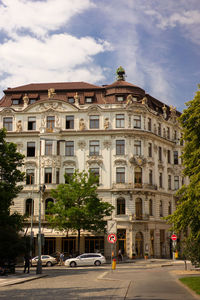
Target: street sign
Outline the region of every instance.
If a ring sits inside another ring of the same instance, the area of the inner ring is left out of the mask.
[[[116,234],[117,232],[117,226],[116,221],[112,220],[107,220],[107,232],[108,234],[112,233]]]
[[[171,237],[172,240],[175,241],[177,240],[177,236],[174,234],[172,234]]]
[[[117,238],[115,234],[113,233],[112,233],[108,235],[107,239],[109,243],[114,244],[117,240]]]

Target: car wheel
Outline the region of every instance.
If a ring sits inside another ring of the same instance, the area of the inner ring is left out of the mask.
[[[76,267],[76,262],[72,261],[70,264],[70,267]]]
[[[96,262],[95,260],[95,265],[98,266],[102,265],[101,264],[101,263],[98,259]]]
[[[46,263],[47,268],[48,267],[51,267],[52,265],[52,263],[50,261]]]

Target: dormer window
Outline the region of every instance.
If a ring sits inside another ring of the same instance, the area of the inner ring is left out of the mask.
[[[20,94],[14,94],[14,96],[13,94],[11,98],[12,100],[12,104],[15,105],[19,105],[21,101],[20,102],[22,95]]]
[[[68,97],[68,103],[74,103],[75,101],[73,97]]]
[[[29,104],[32,104],[36,102],[36,99],[29,99]]]
[[[85,100],[86,103],[92,103],[92,97],[86,97]]]
[[[89,92],[84,94],[85,98],[85,103],[93,103],[94,101],[94,92]]]
[[[116,96],[116,100],[119,102],[123,102],[124,100],[124,96],[120,95],[121,96]]]
[[[20,104],[20,100],[18,99],[13,99],[12,102],[13,105],[19,105]]]

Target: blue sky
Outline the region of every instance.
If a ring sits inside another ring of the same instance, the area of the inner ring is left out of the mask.
[[[0,91],[6,88],[35,82],[78,81],[84,81],[100,85],[115,82],[115,71],[120,65],[124,67],[127,75],[126,80],[143,88],[146,92],[165,103],[176,106],[180,112],[185,108],[184,103],[192,99],[200,82],[200,0],[117,0],[39,0],[35,1],[25,0],[1,0],[0,5]]]

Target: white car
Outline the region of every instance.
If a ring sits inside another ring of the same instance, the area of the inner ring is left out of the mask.
[[[49,255],[41,255],[41,257],[42,265],[45,266],[49,267],[53,265],[57,264],[57,260],[53,257]],[[31,259],[31,266],[37,266],[38,258],[38,256]]]
[[[80,255],[75,258],[72,258],[65,260],[65,266],[76,267],[76,266],[93,265],[100,266],[102,264],[106,263],[106,259],[105,258],[102,254],[98,253],[85,253],[81,255]]]

